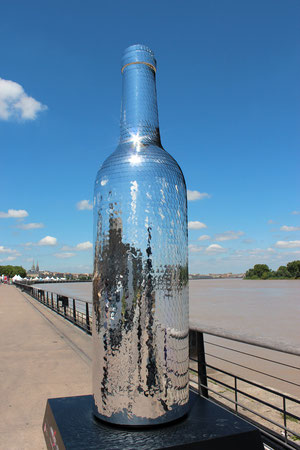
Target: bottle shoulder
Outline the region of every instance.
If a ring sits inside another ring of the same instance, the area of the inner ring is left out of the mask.
[[[130,143],[121,143],[111,155],[106,158],[99,170],[97,174],[96,181],[111,173],[118,172],[122,174],[125,172],[138,173],[141,175],[150,171],[158,174],[161,172],[176,172],[178,176],[184,178],[180,167],[176,160],[162,147],[155,145],[145,145],[135,146]]]

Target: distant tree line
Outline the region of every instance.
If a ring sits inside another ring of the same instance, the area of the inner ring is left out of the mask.
[[[17,266],[8,265],[4,266],[0,266],[0,276],[3,275],[5,275],[11,278],[16,275],[18,275],[22,277],[22,278],[26,277],[26,270],[21,266]]]
[[[75,280],[84,281],[90,281],[92,280],[92,276],[90,275],[80,274],[78,277],[77,275],[75,276],[72,274],[69,273],[64,275],[67,281],[77,281]]]
[[[290,262],[285,266],[281,266],[275,271],[271,270],[266,264],[257,264],[246,272],[244,279],[250,279],[255,280],[260,279],[264,280],[271,279],[300,279],[300,260]]]
[[[85,275],[82,275],[77,278],[77,279],[81,281],[90,281],[92,279],[91,276],[87,275],[89,276]]]

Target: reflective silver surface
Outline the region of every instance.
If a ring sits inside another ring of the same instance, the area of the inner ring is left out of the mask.
[[[144,46],[136,45],[126,50],[122,62],[123,89],[120,143],[116,150],[103,164],[96,177],[94,203],[94,272],[93,295],[93,343],[94,347],[93,370],[94,413],[100,418],[113,423],[129,425],[148,425],[162,423],[177,419],[187,412],[188,395],[188,270],[187,247],[187,208],[185,180],[178,163],[161,147],[158,120],[155,80],[156,63],[153,53]]]

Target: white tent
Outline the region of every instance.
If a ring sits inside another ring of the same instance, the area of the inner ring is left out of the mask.
[[[19,275],[15,275],[12,279],[12,281],[20,281],[24,279]]]

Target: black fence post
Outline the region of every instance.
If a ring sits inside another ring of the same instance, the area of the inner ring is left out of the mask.
[[[49,308],[49,301],[48,290],[46,294],[47,298],[47,305]]]
[[[89,305],[86,301],[86,327],[88,332],[90,332],[90,327],[89,312]]]
[[[54,308],[53,295],[53,293],[51,293],[51,306],[53,310]]]
[[[206,386],[207,386],[207,379],[206,364],[205,357],[204,340],[203,333],[198,331],[197,330],[196,339],[196,344],[198,360],[198,380],[199,394],[204,397],[208,398],[208,390]]]
[[[287,426],[287,422],[286,405],[286,400],[284,394],[283,397],[283,409],[284,427],[285,427],[284,432],[285,441],[287,444],[288,440],[288,436],[286,428]]]
[[[76,322],[76,303],[74,298],[73,300],[73,320],[75,324]]]
[[[235,389],[234,387],[235,393],[235,411],[238,412],[238,399],[237,384],[237,379],[235,375],[234,380]]]

